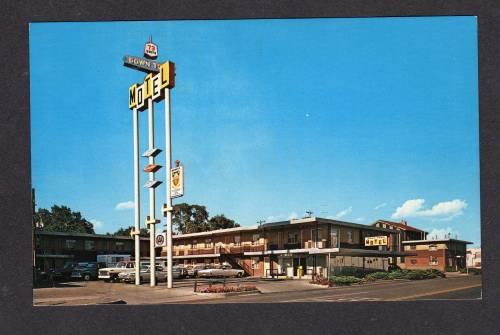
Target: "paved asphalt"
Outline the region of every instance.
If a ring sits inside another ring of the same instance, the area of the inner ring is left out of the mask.
[[[481,276],[459,276],[442,279],[438,279],[414,281],[378,281],[372,284],[356,285],[345,287],[336,287],[318,290],[287,292],[233,296],[227,297],[223,300],[203,299],[205,300],[186,302],[190,303],[268,303],[307,302],[334,302],[357,301],[390,301],[409,300],[432,299],[480,299],[481,295]]]
[[[245,283],[249,285],[255,285],[263,293],[255,293],[244,295],[223,296],[218,294],[193,294],[194,279],[174,280],[174,290],[167,290],[163,282],[153,288],[146,284],[138,286],[127,284],[114,284],[97,281],[89,282],[80,282],[60,283],[55,287],[34,289],[34,305],[84,305],[117,301],[122,301],[128,304],[194,303],[276,303],[299,302],[388,301],[433,299],[481,299],[481,276],[454,275],[447,278],[413,281],[378,281],[361,285],[329,288],[311,284],[306,280],[267,281],[256,278],[237,278],[227,279],[226,284]],[[208,279],[198,279],[199,288],[208,285]]]

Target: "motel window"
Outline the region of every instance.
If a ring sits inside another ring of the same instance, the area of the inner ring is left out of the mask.
[[[193,240],[191,245],[191,249],[197,249],[197,240]]]
[[[116,243],[115,241],[116,250],[122,251],[123,249],[124,251],[124,242],[118,241]]]
[[[429,250],[432,251],[436,251],[437,249],[437,245],[433,244],[431,245],[429,245]]]
[[[296,232],[289,232],[288,235],[288,243],[291,244],[298,243],[298,233]]]
[[[234,245],[236,246],[240,246],[240,235],[235,235],[234,238]]]
[[[211,248],[212,246],[212,240],[210,239],[205,239],[205,246],[203,247],[207,248]]]
[[[252,243],[253,245],[257,245],[259,244],[260,234],[253,234],[252,237]]]
[[[352,243],[353,241],[353,234],[352,230],[348,230],[347,233],[347,241],[348,243]]]
[[[85,250],[95,250],[95,241],[91,240],[86,240],[84,246]]]
[[[66,240],[65,243],[66,249],[75,249],[76,244],[76,240]]]
[[[433,256],[430,256],[429,263],[431,265],[438,265],[438,261],[437,257]]]
[[[338,230],[336,228],[332,228],[331,231],[331,247],[333,248],[337,248],[338,246]]]

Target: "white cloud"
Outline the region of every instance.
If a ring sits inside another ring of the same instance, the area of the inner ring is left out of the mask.
[[[361,222],[365,220],[365,218],[363,217],[359,217],[355,219],[356,221]]]
[[[432,229],[429,233],[427,237],[427,239],[435,240],[436,239],[456,238],[460,237],[458,232],[453,230],[451,227],[448,227],[444,229]]]
[[[115,207],[116,210],[123,210],[134,209],[134,205],[135,205],[134,201],[125,201],[127,202],[122,202],[118,203]]]
[[[103,222],[96,219],[91,219],[88,221],[92,223],[95,230],[98,231],[96,230],[101,230],[103,228],[104,224]]]
[[[288,217],[288,220],[297,219],[298,217],[297,213],[294,211],[292,211]]]
[[[463,200],[455,199],[455,200],[440,202],[434,205],[433,205],[431,209],[423,209],[425,201],[424,199],[411,199],[413,200],[408,200],[399,207],[396,210],[392,215],[392,218],[422,217],[425,217],[449,219],[462,214],[464,209],[467,207],[467,203]]]
[[[335,215],[335,219],[336,218],[338,219],[343,217],[351,213],[352,211],[352,206],[351,206],[347,208],[342,210]]]
[[[274,215],[276,216],[271,215],[269,216],[264,220],[267,222],[275,222],[280,221],[284,219],[284,216],[280,215]]]
[[[374,207],[374,210],[377,210],[381,208],[386,206],[388,204],[384,202],[385,203],[382,203]]]

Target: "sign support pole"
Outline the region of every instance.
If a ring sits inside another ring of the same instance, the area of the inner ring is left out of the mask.
[[[156,267],[155,256],[155,223],[156,219],[155,214],[155,188],[151,187],[149,190],[150,196],[150,221],[153,222],[149,225],[150,233],[150,286],[153,287],[156,285],[155,274]],[[148,98],[148,112],[149,134],[149,149],[154,149],[154,108],[152,98]],[[149,172],[149,180],[152,181],[154,180],[154,172]],[[154,157],[150,155],[149,160],[149,164],[154,164]]]
[[[170,118],[171,114],[170,107],[171,107],[170,100],[170,89],[166,87],[164,92],[165,104],[165,125],[166,147],[166,177],[167,185],[166,190],[167,222],[166,220],[167,236],[167,288],[172,288],[173,286],[172,270],[173,264],[172,232],[172,209],[171,186],[171,168],[172,166],[171,162],[172,158],[171,141],[171,122]]]
[[[139,270],[140,260],[140,237],[139,233],[140,229],[140,202],[139,179],[139,141],[138,116],[138,112],[137,108],[133,108],[133,129],[134,163],[134,195],[135,227],[134,238],[135,270],[135,285],[140,285],[140,274]]]

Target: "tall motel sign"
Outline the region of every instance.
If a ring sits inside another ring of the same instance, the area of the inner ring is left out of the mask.
[[[135,243],[135,284],[140,286],[139,258],[140,242],[139,238],[140,228],[139,151],[139,140],[138,113],[148,109],[148,124],[149,144],[148,148],[141,156],[148,159],[148,163],[142,170],[150,176],[144,187],[149,188],[149,215],[146,216],[145,224],[150,230],[150,286],[156,286],[155,269],[155,247],[162,247],[166,245],[168,250],[167,259],[167,266],[168,276],[167,287],[172,289],[172,198],[183,196],[183,169],[176,160],[176,167],[172,168],[171,150],[170,91],[175,85],[175,65],[172,61],[162,62],[156,61],[158,54],[158,47],[150,38],[144,49],[144,58],[128,55],[123,58],[124,66],[147,73],[141,83],[135,83],[129,87],[129,107],[133,112],[133,143],[134,165],[134,229],[131,233]],[[166,184],[166,202],[162,208],[166,221],[166,233],[156,234],[155,228],[161,221],[156,217],[155,198],[155,190],[162,182],[155,178],[155,173],[160,170],[162,166],[155,163],[155,158],[162,150],[154,145],[154,102],[165,101],[165,128]]]

